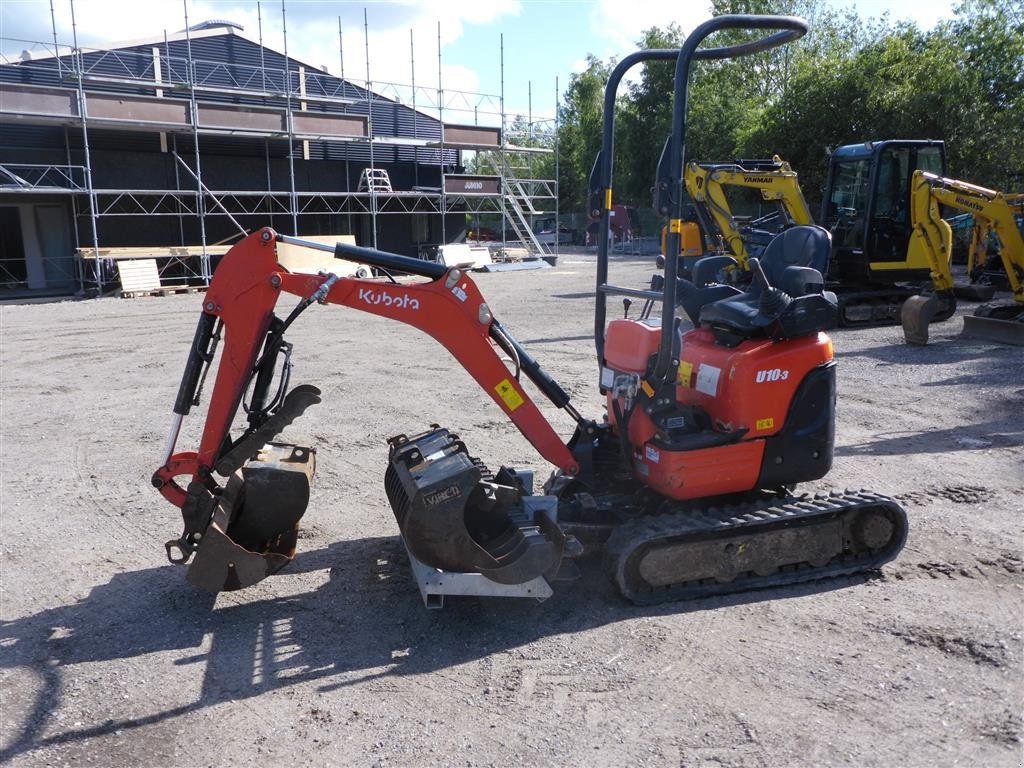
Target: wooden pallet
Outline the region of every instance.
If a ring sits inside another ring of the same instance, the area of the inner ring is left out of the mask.
[[[164,296],[181,293],[194,293],[207,290],[203,287],[182,285],[161,285],[156,259],[135,259],[119,261],[118,268],[121,285],[120,297],[125,298],[134,298],[144,296]]]
[[[122,298],[135,298],[147,296],[165,296],[177,294],[192,294],[206,291],[206,287],[192,286],[174,286],[172,287],[164,287],[142,290],[129,291],[123,290],[119,293]]]

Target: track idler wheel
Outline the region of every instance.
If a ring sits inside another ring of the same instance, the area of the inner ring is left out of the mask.
[[[253,459],[231,475],[216,502],[211,521],[200,539],[196,555],[187,573],[187,580],[195,586],[214,592],[241,589],[256,583],[287,565],[294,556],[300,520],[308,504],[312,479],[315,469],[315,449],[270,442],[262,448]]]
[[[453,573],[479,573],[500,584],[523,584],[539,576],[552,575],[557,571],[565,545],[565,535],[544,512],[530,513],[522,502],[523,492],[512,472],[504,469],[494,478],[483,464],[469,455],[464,445],[446,429],[435,428],[429,432],[410,438],[403,435],[391,439],[389,465],[385,475],[385,488],[405,543],[413,557],[430,567]]]

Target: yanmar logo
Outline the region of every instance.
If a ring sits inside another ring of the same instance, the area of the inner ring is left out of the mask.
[[[367,304],[372,306],[381,305],[387,307],[393,307],[401,309],[420,310],[420,301],[405,294],[396,297],[382,290],[377,290],[365,288],[361,288],[358,293],[358,299]]]
[[[769,184],[773,181],[772,177],[766,176],[747,176],[743,176],[743,180],[745,183],[760,184]]]
[[[975,201],[958,196],[956,196],[955,199],[957,204],[979,212],[983,211],[983,206]]]

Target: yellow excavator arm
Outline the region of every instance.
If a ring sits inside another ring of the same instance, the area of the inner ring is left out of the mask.
[[[901,312],[901,319],[906,340],[913,344],[926,344],[928,340],[928,325],[937,310],[938,294],[953,292],[953,282],[950,268],[952,241],[952,229],[940,214],[940,205],[973,214],[975,224],[971,254],[972,262],[983,256],[990,232],[996,236],[1000,244],[999,253],[1016,305],[1024,305],[1024,239],[1017,225],[1015,213],[1020,208],[1022,195],[1011,195],[917,169],[911,180],[910,221],[913,228],[907,254],[924,252],[930,266],[936,295],[911,297],[904,302]],[[1016,344],[1020,323],[1001,323],[998,318],[982,316],[965,318],[965,333],[969,325],[977,326],[971,333]]]
[[[727,247],[743,268],[747,267],[748,254],[741,232],[741,227],[732,212],[726,193],[726,187],[732,186],[758,189],[766,202],[775,202],[780,206],[790,225],[814,224],[809,208],[799,185],[797,173],[776,154],[770,167],[745,168],[738,164],[706,164],[691,162],[687,164],[684,177],[686,188],[696,205],[702,205],[709,211],[721,233]]]
[[[1020,195],[1006,195],[997,191],[922,171],[914,171],[911,187],[911,220],[913,227],[911,247],[923,247],[929,258],[933,281],[937,290],[952,290],[950,263],[952,234],[949,225],[941,218],[939,206],[943,205],[972,214],[975,220],[975,236],[972,245],[972,257],[977,259],[977,249],[984,246],[988,233],[993,233],[999,241],[1001,258],[1015,301],[1024,304],[1024,240],[1015,220],[1015,209],[1019,204]]]

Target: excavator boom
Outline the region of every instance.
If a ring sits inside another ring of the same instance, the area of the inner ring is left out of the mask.
[[[277,434],[319,399],[319,389],[298,386],[284,397],[291,347],[282,337],[289,324],[311,303],[338,304],[403,322],[429,334],[447,348],[544,458],[571,477],[580,470],[576,459],[519,382],[519,373],[526,375],[556,405],[580,420],[564,391],[494,317],[472,279],[459,269],[340,243],[327,251],[385,269],[403,269],[429,279],[421,282],[386,283],[376,280],[290,273],[278,264],[275,245],[279,240],[324,249],[317,244],[280,236],[268,227],[242,240],[224,257],[209,288],[176,403],[166,460],[152,480],[165,498],[182,509],[185,527],[179,540],[167,543],[168,557],[183,564],[198,550],[192,581],[212,589],[243,587],[281,568],[294,554],[294,532],[304,509],[313,472],[312,448],[281,446],[272,457],[259,458]],[[198,452],[173,453],[182,418],[197,401],[203,367],[212,363],[214,339],[221,340],[223,348]],[[502,494],[471,459],[432,470],[436,485],[455,472],[468,497],[480,482],[488,482],[491,495]],[[275,500],[276,511],[252,512],[259,494],[243,493],[256,477],[271,478],[268,483],[295,489]],[[246,407],[250,425],[238,439],[230,440],[229,430],[249,386],[253,393]],[[298,295],[302,300],[286,321],[279,320],[273,312],[282,293]],[[411,515],[405,513],[415,499],[403,500],[403,520],[415,529],[417,514],[432,514],[429,493]],[[480,560],[496,572],[499,564],[477,554],[471,535],[463,534],[465,558]],[[427,563],[440,556],[438,547],[416,540],[409,542]],[[279,395],[268,397],[274,371],[282,354],[285,358]],[[468,499],[462,497],[453,518],[463,529]],[[498,353],[499,348],[516,360],[516,371],[510,371]],[[254,459],[274,464],[260,473],[248,463]],[[240,530],[254,528],[240,547]],[[490,503],[486,514],[501,518]],[[504,507],[516,507],[517,498],[510,498]],[[553,564],[538,560],[541,572]],[[304,485],[294,469],[308,478]],[[179,477],[191,478],[184,488]]]
[[[797,173],[784,161],[776,155],[769,161],[740,161],[733,163],[712,163],[693,161],[687,164],[684,178],[687,191],[694,203],[706,207],[721,234],[727,247],[743,269],[747,269],[748,249],[744,228],[735,217],[726,192],[729,187],[753,189],[759,191],[763,201],[777,203],[783,218],[782,227],[813,224],[813,219],[799,184]]]
[[[993,233],[999,242],[999,253],[1014,300],[1024,312],[1024,239],[1016,221],[1016,196],[1007,196],[1000,192],[962,181],[919,170],[912,176],[910,206],[913,245],[926,254],[937,295],[911,297],[903,305],[901,316],[905,337],[909,343],[926,344],[928,340],[928,326],[937,309],[940,293],[952,293],[953,281],[950,269],[952,253],[952,229],[941,216],[940,205],[973,214],[977,241],[980,233]],[[970,335],[986,335],[986,330],[1000,340],[1019,344],[1024,343],[1024,323],[1017,321],[1007,325],[996,314],[1020,315],[1020,310],[993,313],[989,308],[982,315],[965,317],[965,330]],[[974,242],[972,250],[981,244]]]

